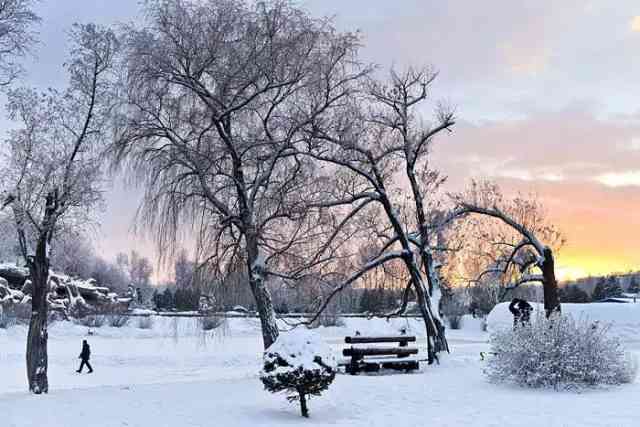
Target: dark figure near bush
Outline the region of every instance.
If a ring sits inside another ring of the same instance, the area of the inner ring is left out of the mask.
[[[514,318],[514,327],[516,327],[519,323],[523,325],[529,322],[530,318],[531,311],[533,311],[533,307],[525,300],[517,298],[514,298],[511,302],[509,306],[509,311],[513,314]]]
[[[84,366],[86,365],[89,370],[88,373],[92,373],[93,371],[91,364],[89,362],[91,351],[90,352],[90,347],[86,340],[83,340],[82,349],[80,354],[79,357],[81,359],[81,363],[79,369],[75,372],[81,373]]]

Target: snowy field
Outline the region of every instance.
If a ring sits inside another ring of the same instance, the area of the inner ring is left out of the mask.
[[[257,319],[230,319],[225,327],[215,333],[202,334],[193,319],[157,319],[150,330],[137,329],[135,320],[123,328],[102,327],[86,337],[87,328],[66,323],[55,323],[50,330],[50,393],[46,396],[33,396],[26,392],[24,353],[26,330],[20,326],[0,331],[0,426],[5,427],[105,427],[128,426],[170,427],[219,426],[276,426],[299,425],[330,426],[512,426],[540,425],[551,426],[636,426],[639,418],[640,383],[579,393],[531,390],[488,384],[484,377],[479,352],[488,350],[487,335],[474,319],[467,319],[462,331],[448,331],[452,353],[442,357],[440,366],[426,367],[418,373],[368,376],[339,375],[325,395],[310,400],[311,419],[300,418],[298,407],[281,396],[265,393],[258,378],[261,344]],[[396,319],[390,325],[383,320],[346,319],[347,326],[319,329],[325,340],[339,350],[344,337],[358,330],[363,334],[392,334],[402,326],[409,326],[413,333],[423,335],[418,321]],[[76,374],[82,338],[87,338],[92,346],[93,374]],[[623,336],[629,350],[640,355],[640,328],[632,335],[630,322],[625,323]],[[507,307],[500,306],[490,318],[490,326],[495,327],[508,318],[502,313]],[[640,322],[639,311],[628,313]]]

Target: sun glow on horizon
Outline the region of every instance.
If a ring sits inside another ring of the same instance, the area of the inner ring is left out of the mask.
[[[568,253],[566,254],[559,254],[556,266],[556,277],[560,281],[574,280],[591,276],[602,276],[610,274],[637,271],[640,266],[637,265],[630,260],[626,260],[622,257],[612,255],[602,254]]]

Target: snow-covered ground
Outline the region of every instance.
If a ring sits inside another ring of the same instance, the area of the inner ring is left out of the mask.
[[[339,375],[325,395],[310,400],[311,419],[301,419],[297,406],[288,403],[284,397],[265,392],[257,376],[261,359],[261,343],[257,319],[229,319],[226,327],[204,336],[193,319],[156,319],[151,330],[136,329],[136,321],[123,328],[101,327],[87,337],[87,327],[58,322],[50,328],[50,391],[48,396],[32,396],[26,392],[24,362],[25,328],[20,326],[0,331],[0,426],[5,427],[90,427],[145,426],[153,427],[326,425],[337,426],[507,426],[539,425],[554,426],[631,426],[637,424],[640,383],[579,393],[531,390],[488,384],[484,377],[479,353],[488,349],[487,337],[475,319],[467,319],[462,331],[448,331],[452,354],[442,357],[440,366],[426,367],[414,374],[363,376]],[[419,321],[395,319],[391,324],[381,319],[346,319],[346,326],[318,329],[324,340],[338,351],[345,336],[357,330],[364,334],[394,334],[401,326],[422,337],[422,329]],[[76,374],[82,338],[87,338],[92,347],[93,374]],[[628,349],[640,354],[640,332],[638,328],[636,339],[628,335]]]

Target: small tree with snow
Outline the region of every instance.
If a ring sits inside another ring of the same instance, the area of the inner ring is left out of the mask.
[[[307,397],[318,396],[329,387],[335,378],[336,370],[336,362],[331,350],[321,339],[318,335],[305,329],[295,329],[280,336],[264,353],[264,368],[260,373],[260,377],[266,389],[272,393],[285,392],[289,401],[299,401],[303,418],[308,416]]]
[[[554,316],[548,320],[539,314],[530,324],[496,331],[491,336],[491,350],[494,355],[489,361],[485,373],[492,382],[501,383],[507,382],[530,387],[547,387],[572,389],[579,389],[586,386],[622,384],[632,382],[636,376],[637,366],[635,360],[627,354],[618,339],[609,335],[609,326],[583,318],[576,320],[569,316]]]

